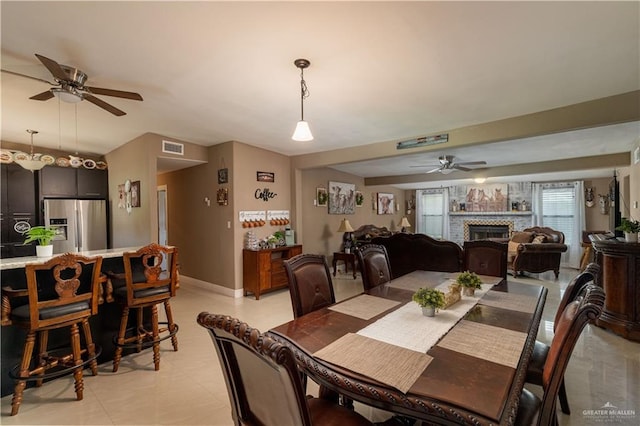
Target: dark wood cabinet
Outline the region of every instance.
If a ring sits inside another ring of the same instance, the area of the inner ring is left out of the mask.
[[[79,168],[51,167],[45,167],[40,172],[40,196],[45,197],[95,198],[108,198],[108,174],[106,170],[100,170]]]
[[[285,246],[272,249],[254,250],[243,249],[243,284],[245,297],[249,293],[253,293],[257,301],[260,297],[260,294],[269,291],[288,287],[288,279],[283,265],[283,261],[297,255],[302,253],[302,245],[294,245],[292,246]]]
[[[0,217],[1,229],[1,254],[3,258],[27,256],[35,255],[35,247],[31,245],[23,246],[24,238],[23,234],[29,227],[37,225],[37,202],[35,186],[36,176],[33,172],[27,170],[16,164],[1,164],[1,213]]]
[[[640,243],[630,243],[613,240],[607,240],[605,236],[590,235],[596,255],[596,261],[601,267],[601,283],[606,295],[604,309],[596,324],[628,339],[640,342]]]

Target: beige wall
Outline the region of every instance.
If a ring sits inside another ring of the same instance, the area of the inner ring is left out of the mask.
[[[393,231],[399,230],[398,225],[402,217],[404,202],[404,190],[388,187],[365,187],[363,178],[327,168],[300,171],[301,185],[299,208],[302,210],[298,216],[302,218],[302,230],[299,223],[294,223],[292,228],[302,235],[303,252],[321,254],[328,256],[340,249],[343,234],[337,232],[342,218],[347,218],[354,229],[367,224],[373,224],[379,226],[384,226]],[[357,191],[361,191],[364,196],[364,206],[355,208],[355,215],[334,215],[328,213],[328,207],[318,207],[314,205],[317,187],[329,188],[329,181],[334,181],[355,184]],[[396,203],[401,207],[394,215],[377,215],[373,207],[372,198],[378,192],[386,192],[394,194]]]
[[[604,195],[608,194],[609,184],[613,177],[613,174],[612,177],[593,179],[584,181],[584,188],[593,187],[594,199],[595,203],[593,207],[585,207],[585,214],[586,230],[598,231],[600,230],[609,231],[609,214],[601,214],[598,199],[599,194]]]
[[[159,156],[171,156],[162,152],[162,140],[168,138],[152,133],[146,133],[105,155],[109,168],[109,198],[111,217],[112,247],[125,247],[145,245],[158,240],[157,197],[157,160]],[[128,179],[133,182],[140,181],[140,208],[131,208],[131,214],[124,209],[118,208],[118,185],[122,184]],[[205,148],[189,143],[171,139],[173,141],[185,144],[185,155],[175,158],[189,158],[197,160],[204,160]]]

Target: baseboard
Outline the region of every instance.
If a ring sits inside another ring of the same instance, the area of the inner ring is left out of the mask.
[[[180,275],[180,285],[195,286],[208,291],[212,291],[215,293],[234,298],[242,298],[244,294],[243,289],[232,289],[212,283],[200,280],[183,275]]]

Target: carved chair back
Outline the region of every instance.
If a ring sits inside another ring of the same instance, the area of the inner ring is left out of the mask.
[[[477,240],[475,241],[465,241],[463,247],[463,269],[482,275],[501,277],[506,279],[507,275],[508,259],[508,244],[489,240]]]
[[[284,265],[289,281],[289,289],[293,310],[294,318],[297,318],[308,313],[327,306],[334,304],[336,300],[329,268],[325,256],[312,254],[301,254],[284,261]]]
[[[593,263],[590,270],[586,270],[576,275],[568,284],[561,300],[558,306],[554,322],[554,330],[558,325],[558,323],[567,305],[577,299],[583,292],[587,285],[594,282],[595,278],[594,273],[596,269],[599,269],[599,265]]]
[[[134,252],[124,252],[123,257],[125,274],[127,306],[134,307],[164,300],[175,296],[178,280],[178,248],[170,246],[164,246],[152,243]],[[125,288],[116,289],[116,294],[123,295]]]
[[[386,249],[383,245],[373,244],[367,244],[358,248],[356,255],[358,259],[362,277],[363,285],[365,291],[377,286],[383,284],[392,280],[391,266]]]

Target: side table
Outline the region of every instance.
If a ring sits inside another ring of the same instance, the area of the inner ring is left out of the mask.
[[[337,269],[336,267],[338,261],[343,261],[345,265],[345,272],[348,272],[348,267],[350,263],[353,273],[353,278],[356,279],[356,257],[354,253],[334,252],[333,255],[333,275],[335,278]]]

